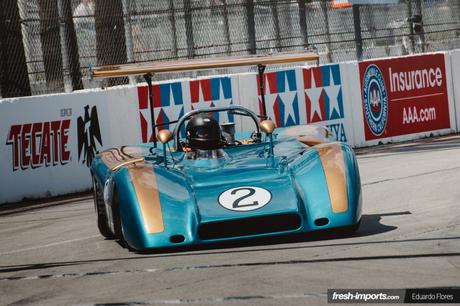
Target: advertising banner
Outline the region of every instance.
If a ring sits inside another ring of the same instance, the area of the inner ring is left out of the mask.
[[[350,105],[345,105],[344,100],[344,93],[342,85],[341,68],[339,64],[317,67],[293,69],[266,73],[264,81],[265,99],[267,114],[275,123],[277,127],[285,127],[294,125],[311,124],[326,126],[331,129],[336,136],[337,140],[343,142],[350,142],[349,135],[351,132],[351,124],[348,124],[346,113],[350,113],[349,109]],[[254,76],[256,82],[259,105],[259,113],[263,115],[262,103],[259,86],[258,75]]]
[[[300,114],[306,114],[306,124],[312,124],[319,123],[327,126],[336,136],[336,141],[347,142],[351,142],[351,138],[350,110],[351,104],[345,105],[344,90],[342,79],[341,66],[337,64],[335,65],[329,65],[318,67],[302,69],[303,88],[304,96],[305,103],[300,106],[306,105],[304,109],[302,106]]]
[[[189,83],[186,81],[178,82],[158,84],[153,84],[152,88],[153,94],[153,101],[156,124],[163,124],[167,122],[173,121],[178,119],[192,109],[189,104],[184,104],[184,97],[183,87]],[[138,100],[139,120],[142,142],[145,143],[154,141],[152,132],[151,113],[148,97],[148,85],[139,85],[137,88],[138,95],[137,100]],[[174,125],[165,124],[158,129],[173,129]]]
[[[25,198],[46,197],[87,190],[91,187],[89,166],[98,152],[104,149],[127,142],[137,142],[136,137],[124,126],[119,122],[125,122],[123,117],[130,113],[124,102],[124,97],[134,90],[122,89],[101,91],[83,92],[76,94],[68,94],[30,97],[19,99],[5,99],[0,102],[0,128],[2,140],[0,146],[0,203],[19,201]],[[113,107],[118,110],[109,115],[109,107]]]
[[[361,86],[365,141],[390,137],[451,128],[448,97],[446,71],[444,53],[400,58],[396,58],[383,60],[367,61],[359,63],[359,70]]]
[[[155,122],[159,126],[157,130],[168,129],[172,131],[176,125],[166,123],[177,120],[185,114],[193,110],[211,107],[224,107],[234,104],[238,99],[238,85],[237,76],[232,77],[228,76],[221,76],[207,79],[187,80],[164,83],[159,83],[153,84],[153,99]],[[153,142],[150,107],[148,99],[148,88],[146,84],[137,86],[140,130],[142,137],[142,143]],[[234,121],[233,115],[222,112],[215,114],[216,119],[221,123]]]
[[[288,70],[265,73],[264,78],[265,102],[268,117],[272,119],[277,127],[283,127],[301,124],[302,121],[305,122],[305,118],[300,118],[299,105],[299,98],[297,81],[296,70]],[[263,107],[258,75],[255,75],[256,85],[253,92],[257,92],[259,104],[259,114],[263,116]]]

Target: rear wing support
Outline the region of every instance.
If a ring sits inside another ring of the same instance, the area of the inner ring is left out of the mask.
[[[152,128],[152,135],[155,149],[157,147],[156,130],[157,125],[156,127],[154,108],[153,98],[152,77],[152,73],[146,73],[145,75],[144,73],[144,78],[148,85],[148,96],[150,111],[151,120]]]
[[[263,110],[263,119],[268,119],[267,114],[266,106],[265,101],[265,93],[264,78],[264,74],[266,67],[266,65],[260,64],[258,64],[258,70],[259,82],[259,86],[262,104]]]

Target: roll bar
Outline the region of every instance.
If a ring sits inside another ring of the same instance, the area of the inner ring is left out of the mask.
[[[260,135],[260,129],[258,121],[258,117],[255,113],[248,109],[242,106],[236,105],[232,105],[225,107],[211,108],[207,108],[196,110],[191,111],[187,113],[181,118],[180,118],[175,127],[173,132],[175,149],[177,150],[181,147],[179,135],[180,135],[180,131],[185,122],[192,117],[198,114],[205,113],[216,112],[220,112],[227,111],[231,113],[235,111],[239,111],[243,113],[237,113],[237,114],[245,116],[251,117],[254,122],[256,127],[257,135]]]

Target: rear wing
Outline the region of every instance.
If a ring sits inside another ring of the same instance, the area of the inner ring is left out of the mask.
[[[286,64],[298,62],[318,61],[320,57],[316,54],[307,52],[308,53],[300,53],[296,54],[282,53],[271,55],[260,55],[233,57],[221,57],[201,59],[155,62],[135,64],[114,65],[97,67],[92,70],[92,78],[103,78],[120,77],[140,75],[170,72],[174,72],[200,70],[222,68],[248,66],[264,66],[272,64]]]
[[[318,54],[307,52],[302,53],[279,53],[271,55],[259,55],[211,58],[173,61],[165,61],[144,63],[103,66],[93,68],[91,74],[93,78],[104,78],[121,77],[143,75],[148,85],[149,99],[152,128],[155,146],[156,146],[156,130],[157,126],[155,122],[152,87],[152,75],[157,73],[190,71],[212,69],[251,66],[257,66],[259,77],[259,84],[263,109],[263,117],[267,118],[265,101],[263,77],[266,66],[274,64],[285,64],[315,61],[319,64],[319,58]]]

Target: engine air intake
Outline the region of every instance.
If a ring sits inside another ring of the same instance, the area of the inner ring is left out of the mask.
[[[205,223],[200,225],[198,233],[200,239],[203,240],[219,239],[244,236],[287,231],[296,230],[301,226],[301,219],[299,215],[294,213],[284,214],[277,215],[256,217],[233,220]]]

